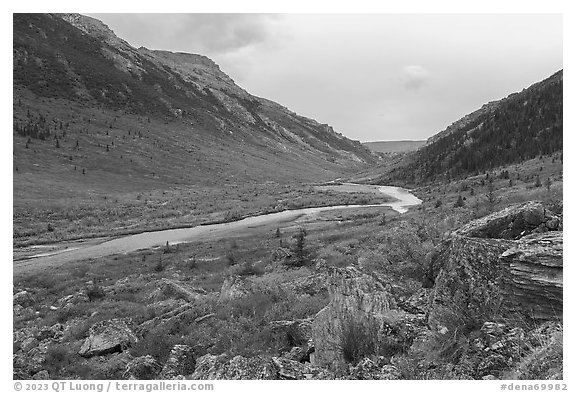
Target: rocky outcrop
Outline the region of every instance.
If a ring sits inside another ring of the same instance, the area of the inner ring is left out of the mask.
[[[193,373],[196,365],[196,358],[193,349],[186,345],[179,344],[174,346],[170,353],[168,358],[160,374],[160,379],[182,379],[186,376]]]
[[[448,259],[436,279],[433,291],[429,316],[429,322],[432,327],[439,330],[449,325],[451,321],[464,318],[470,322],[476,321],[480,323],[488,319],[493,319],[500,311],[502,297],[504,266],[500,261],[500,255],[512,246],[513,242],[509,240],[491,239],[482,239],[456,236],[451,241],[447,255]]]
[[[123,320],[113,319],[112,320],[99,322],[92,326],[89,331],[89,336],[84,342],[79,351],[79,356],[88,357],[104,355],[116,352],[121,352],[132,346],[138,339]]]
[[[424,317],[407,313],[398,308],[394,299],[384,285],[375,278],[352,267],[344,269],[335,269],[330,278],[329,291],[330,303],[315,316],[312,326],[312,339],[316,350],[311,355],[311,360],[314,365],[339,368],[347,362],[356,361],[358,356],[375,354],[379,352],[385,352],[390,355],[409,346],[423,324]]]
[[[312,318],[308,318],[304,319],[300,319],[287,321],[273,321],[270,323],[270,327],[275,333],[280,333],[284,336],[286,345],[293,346],[298,346],[304,344],[310,340],[312,336]]]
[[[151,380],[156,378],[162,369],[162,365],[155,360],[152,356],[147,355],[135,358],[129,362],[124,373],[122,377],[123,379],[134,380]]]
[[[531,233],[546,232],[552,230],[561,230],[562,224],[559,216],[544,207],[543,203],[538,201],[530,201],[525,203],[514,204],[502,210],[472,221],[455,231],[453,235],[460,236],[483,238],[514,239],[527,235]]]
[[[562,317],[562,232],[556,230],[562,228],[560,218],[544,208],[541,202],[529,202],[518,204],[469,223],[451,234],[450,238],[436,250],[431,262],[439,271],[434,279],[429,321],[432,327],[442,329],[457,320],[472,326],[503,316],[536,319],[558,319]]]
[[[504,300],[507,309],[524,314],[529,317],[548,320],[561,319],[563,314],[563,232],[551,232],[549,233],[529,235],[519,240],[516,245],[504,252],[501,257],[508,267]]]

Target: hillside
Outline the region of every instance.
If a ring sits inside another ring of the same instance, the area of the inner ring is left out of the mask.
[[[55,168],[59,173],[53,178],[57,183],[62,171],[85,170],[87,175],[101,173],[103,179],[86,180],[106,191],[110,185],[109,176],[125,182],[175,184],[213,184],[215,179],[262,181],[266,180],[293,181],[327,179],[374,162],[375,158],[369,150],[337,133],[329,126],[301,116],[271,101],[253,96],[238,86],[211,60],[201,55],[133,48],[98,20],[76,14],[15,14],[13,42],[14,69],[14,165],[21,177],[53,176]],[[19,191],[19,179],[15,177],[15,192]]]
[[[344,176],[371,165],[378,159],[370,150],[334,131],[331,126],[301,116],[274,102],[251,95],[240,87],[211,60],[201,55],[135,48],[117,36],[100,21],[77,14],[13,14],[13,153],[14,243],[18,246],[155,229],[192,226],[207,222],[234,220],[247,215],[299,207],[344,203],[343,199],[316,191],[310,184]]]
[[[404,141],[382,141],[364,142],[363,145],[367,147],[371,150],[375,152],[388,153],[401,153],[414,151],[418,149],[426,143],[426,141],[402,140]]]
[[[407,157],[402,164],[380,177],[379,182],[397,181],[416,182],[473,175],[507,164],[518,163],[544,155],[548,155],[562,151],[563,141],[562,103],[563,91],[563,72],[559,71],[550,77],[525,89],[521,92],[512,94],[501,100],[488,103],[478,110],[455,122],[446,129],[430,138],[424,147]]]

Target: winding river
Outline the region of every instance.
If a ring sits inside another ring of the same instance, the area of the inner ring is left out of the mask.
[[[137,250],[161,246],[167,242],[171,244],[184,243],[196,241],[218,240],[256,230],[272,230],[282,223],[288,223],[304,216],[309,216],[326,211],[342,209],[377,207],[388,207],[402,214],[408,211],[409,206],[419,205],[422,201],[406,190],[398,187],[386,186],[379,186],[377,190],[395,200],[381,204],[363,205],[345,205],[296,209],[245,218],[238,221],[185,228],[146,232],[125,236],[95,244],[87,241],[80,241],[73,247],[47,253],[37,254],[25,259],[14,261],[14,272],[21,272],[37,268],[45,268],[59,265],[72,261],[132,252]],[[347,183],[346,187],[365,187],[367,186]]]

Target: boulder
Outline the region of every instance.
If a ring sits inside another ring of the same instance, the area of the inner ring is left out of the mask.
[[[61,338],[62,338],[64,331],[64,327],[61,323],[57,323],[49,327],[45,326],[41,328],[37,336],[38,341],[42,341],[46,339],[53,339],[57,340]]]
[[[98,322],[91,327],[89,331],[89,336],[84,342],[79,351],[79,355],[86,357],[99,356],[117,352],[121,352],[132,346],[138,339],[123,320],[115,319]]]
[[[529,201],[529,202],[514,204],[504,209],[476,220],[474,220],[455,231],[454,234],[460,236],[484,238],[516,239],[536,231],[544,231],[551,230],[551,227],[559,228],[561,220],[559,216],[544,207],[544,203],[537,201]]]
[[[136,380],[150,380],[155,379],[162,370],[162,365],[155,360],[152,356],[147,355],[135,358],[129,362],[124,373],[122,377],[123,379]]]
[[[310,362],[311,355],[315,350],[314,345],[312,340],[310,340],[301,346],[294,347],[289,351],[283,354],[282,353],[282,358],[295,361],[302,363],[306,362]]]
[[[196,360],[194,352],[192,348],[186,345],[178,344],[173,347],[165,364],[160,374],[160,379],[181,379],[183,377],[193,373],[195,368]]]
[[[34,305],[36,301],[33,295],[29,292],[25,290],[23,290],[13,295],[13,304],[14,306],[18,305],[24,308]]]
[[[246,358],[241,356],[237,356],[231,359],[226,354],[218,355],[207,354],[197,359],[195,370],[190,379],[197,380],[264,380],[277,379],[278,375],[277,370],[273,362],[269,359],[261,357]]]
[[[312,326],[312,339],[316,350],[309,356],[314,365],[339,369],[347,362],[355,361],[360,356],[386,352],[389,356],[410,346],[412,341],[424,326],[424,317],[407,313],[399,309],[385,285],[375,278],[353,267],[343,269],[334,269],[329,280],[329,304],[315,316]]]
[[[304,345],[312,338],[312,318],[306,318],[306,319],[274,321],[270,322],[270,328],[277,333],[281,333],[284,337],[285,344],[290,347]]]
[[[85,290],[83,290],[76,293],[65,296],[59,299],[55,302],[54,306],[58,308],[67,308],[71,307],[76,304],[83,303],[91,301],[90,300]]]

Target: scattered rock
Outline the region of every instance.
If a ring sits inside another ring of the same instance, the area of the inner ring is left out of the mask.
[[[182,320],[187,317],[196,313],[194,309],[194,305],[191,303],[186,303],[181,306],[175,309],[169,311],[159,316],[144,322],[137,327],[136,332],[142,336],[153,328],[162,324],[168,323],[172,323],[179,320]]]
[[[65,296],[61,298],[55,302],[54,306],[60,308],[68,308],[76,304],[89,302],[90,300],[87,295],[85,289],[76,293]]]
[[[37,336],[38,341],[42,341],[48,339],[53,339],[57,340],[63,337],[64,325],[57,323],[49,327],[45,326],[41,328]]]
[[[197,359],[195,370],[191,377],[194,380],[264,380],[277,379],[277,372],[276,368],[271,360],[260,357],[246,358],[241,356],[237,356],[231,359],[226,354],[218,355],[212,355],[208,354]]]
[[[100,355],[104,355],[116,352],[122,352],[138,341],[136,337],[123,320],[113,319],[112,320],[99,322],[92,326],[89,331],[89,336],[84,342],[79,352],[82,357],[90,357]]]
[[[276,370],[276,379],[285,380],[322,380],[333,379],[335,378],[334,374],[324,369],[314,366],[309,363],[302,363],[282,357],[273,357],[272,360]]]
[[[396,367],[388,363],[387,359],[381,356],[374,359],[364,358],[356,365],[350,367],[347,379],[362,380],[400,380],[401,374]]]
[[[129,362],[124,373],[122,377],[123,379],[138,380],[150,380],[155,379],[162,370],[162,365],[155,360],[152,356],[147,355],[135,358]]]

